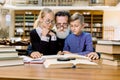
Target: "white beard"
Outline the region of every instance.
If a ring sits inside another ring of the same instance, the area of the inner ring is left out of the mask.
[[[69,31],[68,30],[64,32],[63,31],[61,32],[56,32],[57,37],[61,39],[65,39],[69,34]]]
[[[58,30],[58,29],[54,27],[54,29],[58,38],[63,39],[64,39],[69,35],[70,31],[70,29],[69,28],[65,29],[63,30],[65,31]]]

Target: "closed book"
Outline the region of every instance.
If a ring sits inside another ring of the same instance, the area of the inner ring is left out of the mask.
[[[120,54],[120,45],[110,45],[100,44],[96,44],[96,52],[99,52],[111,54]]]
[[[3,51],[1,52],[0,53],[0,58],[11,57],[18,57],[18,52],[16,51]]]
[[[10,58],[0,58],[0,66],[10,66],[19,65],[23,65],[24,63],[22,58],[16,57],[12,57]]]
[[[103,59],[102,62],[102,64],[110,65],[115,66],[120,66],[120,60],[113,60],[107,59]]]
[[[15,46],[12,46],[0,45],[0,52],[7,51],[16,51],[16,50]]]
[[[99,40],[98,39],[97,44],[101,44],[110,45],[120,45],[120,41],[118,40]]]
[[[116,60],[120,60],[120,54],[111,54],[105,53],[101,53],[101,58],[105,59]]]
[[[78,59],[67,61],[59,61],[56,59],[45,59],[47,60],[43,63],[45,68],[97,68],[98,66],[98,64],[94,62],[92,62],[88,60],[82,59],[84,60]]]

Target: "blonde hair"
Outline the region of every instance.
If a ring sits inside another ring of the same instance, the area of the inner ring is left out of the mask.
[[[35,28],[39,26],[40,24],[40,19],[44,17],[46,14],[47,13],[52,13],[50,12],[54,13],[53,12],[51,9],[47,8],[43,8],[40,12],[37,18],[34,23],[33,27]]]
[[[78,12],[75,13],[71,16],[70,21],[71,23],[71,21],[80,20],[80,23],[83,24],[84,22],[84,16]]]

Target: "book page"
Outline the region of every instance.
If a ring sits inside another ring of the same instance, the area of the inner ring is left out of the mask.
[[[47,68],[72,68],[73,64],[71,61],[57,61],[57,59],[45,59],[47,60],[43,63],[46,69]]]
[[[45,58],[38,58],[34,59],[28,56],[19,56],[24,59],[22,60],[26,63],[43,63],[45,60]]]
[[[65,54],[63,55],[52,55],[42,56],[43,58],[50,59],[63,58],[61,57],[68,58],[74,58],[85,59],[90,60],[88,57],[76,54]]]
[[[73,65],[74,64],[76,68],[100,68],[100,67],[97,63],[87,60],[83,59],[85,60],[81,59],[77,59],[76,61],[73,61]]]
[[[75,59],[77,60],[72,60],[72,62],[75,66],[77,64],[81,64],[92,65],[97,65],[97,63],[89,61],[90,60],[79,59]]]

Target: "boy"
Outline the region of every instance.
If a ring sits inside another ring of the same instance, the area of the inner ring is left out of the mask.
[[[82,55],[88,56],[86,55],[92,54],[94,55],[93,58],[96,54],[97,57],[97,54],[95,53],[93,53],[93,46],[91,45],[93,45],[92,41],[92,37],[90,33],[83,32],[82,30],[84,27],[85,26],[84,21],[84,16],[78,13],[75,13],[71,16],[70,21],[70,29],[72,33],[65,39],[65,42],[63,50],[64,54],[68,53],[72,53]],[[89,57],[91,56],[92,57],[91,55]]]

